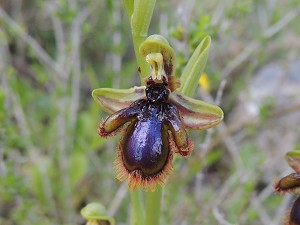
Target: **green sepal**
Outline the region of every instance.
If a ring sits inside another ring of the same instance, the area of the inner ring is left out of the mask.
[[[140,87],[135,87],[128,89],[119,89],[105,88],[101,88],[93,90],[92,95],[94,99],[102,108],[104,110],[109,113],[113,113],[120,110],[128,107],[135,101],[139,99],[145,98],[145,87],[143,86],[138,86]]]
[[[185,127],[189,129],[194,129],[201,130],[209,128],[214,126],[220,123],[223,119],[223,112],[221,108],[215,105],[199,100],[194,99],[189,97],[182,94],[176,91],[169,94],[169,102],[176,105],[182,116],[182,121]]]
[[[175,71],[176,61],[176,57],[175,53],[173,49],[170,45],[169,43],[163,36],[155,34],[148,37],[145,41],[140,44],[139,50],[140,54],[146,58],[147,55],[153,53],[161,53],[163,57],[164,64],[164,68],[167,76],[169,76],[174,75]]]
[[[298,150],[293,150],[288,152],[287,152],[285,156],[285,158],[289,165],[296,173],[300,173],[300,151]]]
[[[211,44],[211,40],[210,36],[206,36],[197,47],[187,64],[183,71],[183,72],[180,78],[181,82],[181,87],[177,90],[189,96],[191,96],[195,93],[198,83],[198,82],[206,64],[208,56],[209,50]]]
[[[123,0],[124,6],[126,11],[129,18],[130,21],[131,19],[131,17],[133,13],[134,9],[134,0]]]

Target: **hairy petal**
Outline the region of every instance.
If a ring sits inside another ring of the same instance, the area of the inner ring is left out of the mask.
[[[215,105],[191,98],[179,93],[179,92],[175,91],[170,94],[168,102],[172,104],[176,105],[182,116],[182,121],[185,127],[189,129],[196,129],[201,130],[209,128],[214,126],[220,123],[223,119],[223,112],[221,108]]]
[[[139,103],[144,100],[139,100],[135,102],[129,107],[121,110],[120,110],[104,119],[100,124],[98,130],[98,134],[103,137],[107,137],[116,134],[119,129],[120,128],[126,123],[134,120],[141,111]]]
[[[277,181],[275,181],[274,186],[275,191],[281,195],[282,195],[287,192],[296,194],[299,193],[300,183],[300,175],[296,173],[291,173],[290,175],[286,176],[281,179]]]
[[[145,98],[145,89],[144,85],[139,87],[135,87],[128,89],[119,89],[105,88],[101,88],[93,90],[92,95],[94,99],[103,109],[104,110],[109,113],[113,113],[125,108],[129,107],[133,102],[139,99]]]
[[[173,140],[174,143],[176,148],[175,152],[179,153],[182,156],[189,156],[191,153],[193,149],[193,145],[191,141],[189,139],[186,131],[183,124],[182,125],[181,117],[176,107],[170,104],[165,114],[166,120],[168,127],[171,132],[173,138],[170,140],[171,144]]]

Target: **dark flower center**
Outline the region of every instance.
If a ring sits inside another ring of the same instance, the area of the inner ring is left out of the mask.
[[[167,84],[165,83],[155,83],[149,82],[149,83],[146,89],[146,93],[147,99],[149,102],[150,103],[157,103],[159,104],[163,102],[166,102],[168,98],[170,92],[169,91],[166,87]]]

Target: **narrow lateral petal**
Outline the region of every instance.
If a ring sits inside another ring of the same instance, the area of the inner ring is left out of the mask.
[[[221,108],[215,105],[207,103],[206,102],[194,99],[181,94],[176,91],[170,94],[169,97],[168,102],[172,103],[172,104],[176,105],[182,116],[182,121],[185,127],[189,129],[194,129],[201,130],[209,128],[214,126],[218,124],[222,121],[223,117],[223,112]]]
[[[274,182],[274,187],[275,191],[281,195],[282,195],[286,192],[297,194],[295,193],[299,192],[300,184],[300,176],[296,173],[292,173],[287,176],[284,177],[279,180]]]
[[[171,131],[172,137],[169,141],[171,144],[171,148],[174,147],[173,151],[180,154],[180,155],[185,157],[190,155],[193,149],[193,145],[191,141],[189,139],[183,123],[182,122],[180,115],[176,106],[170,105],[169,106],[165,112],[166,122],[167,125],[170,131]]]
[[[139,99],[145,98],[145,87],[143,86],[138,86],[140,87],[135,87],[128,89],[119,89],[105,88],[101,88],[93,90],[92,95],[94,99],[103,109],[104,110],[109,113],[113,113],[120,110],[128,107],[135,101]]]
[[[130,106],[130,107],[122,109],[104,119],[100,124],[98,130],[98,134],[103,137],[107,137],[116,134],[124,124],[135,119],[140,112],[141,114],[140,103],[141,102],[146,100],[139,100],[135,102]]]

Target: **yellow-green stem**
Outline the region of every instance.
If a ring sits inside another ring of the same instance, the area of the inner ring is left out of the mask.
[[[134,9],[131,18],[131,29],[134,47],[137,62],[141,72],[140,75],[142,85],[144,85],[144,80],[147,76],[149,73],[149,66],[146,62],[144,57],[139,53],[139,47],[142,42],[146,39],[148,35],[148,31],[152,16],[156,0],[135,0],[134,3]]]
[[[131,191],[132,216],[131,221],[131,225],[145,225],[144,220],[145,220],[145,216],[142,198],[141,193],[139,190],[134,190],[136,191]]]
[[[158,187],[155,192],[148,191],[146,194],[146,210],[145,225],[159,225],[160,212],[161,208],[162,191],[162,187]]]

